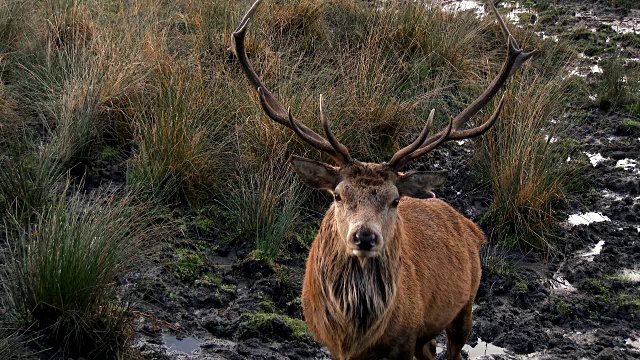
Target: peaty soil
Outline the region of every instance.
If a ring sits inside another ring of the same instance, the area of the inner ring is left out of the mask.
[[[559,253],[547,259],[533,253],[507,252],[490,245],[483,250],[483,279],[475,302],[473,331],[468,344],[481,348],[485,342],[493,345],[485,358],[508,359],[634,359],[640,357],[640,287],[638,280],[640,261],[640,165],[632,165],[624,159],[640,160],[640,135],[621,131],[619,125],[624,118],[639,118],[626,112],[607,111],[585,104],[570,108],[565,116],[573,120],[569,130],[577,140],[576,158],[585,158],[584,153],[600,154],[604,159],[595,166],[587,165],[584,170],[587,192],[574,198],[569,207],[557,211],[557,217],[564,221],[571,215],[596,212],[609,220],[579,225],[564,224],[559,236]],[[181,231],[161,249],[158,259],[123,281],[123,296],[130,298],[136,317],[135,351],[144,359],[331,359],[326,350],[309,336],[302,321],[300,293],[305,261],[311,234],[301,235],[299,241],[288,244],[287,257],[270,264],[252,257],[248,244],[228,241],[223,221],[209,222],[210,218],[223,218],[224,214],[213,211],[205,214],[175,213]],[[453,143],[435,151],[422,166],[429,169],[448,169],[451,180],[437,194],[467,217],[478,222],[490,205],[490,192],[477,190],[470,181],[473,170],[467,167],[473,152],[473,142],[461,144]],[[632,10],[609,6],[607,1],[576,1],[555,2],[559,15],[537,26],[548,35],[565,36],[574,29],[600,27],[599,18],[613,19],[630,16]],[[620,57],[638,57],[637,44],[618,46]],[[117,182],[119,169],[110,165],[106,178]],[[317,226],[320,215],[315,214],[309,227]],[[615,36],[615,30],[603,28],[608,37]],[[472,353],[473,359],[484,354],[483,350]],[[597,17],[582,16],[588,10]],[[439,350],[445,346],[441,336]]]

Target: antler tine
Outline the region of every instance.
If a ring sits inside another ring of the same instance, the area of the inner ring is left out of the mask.
[[[447,127],[439,138],[434,142],[411,153],[407,156],[398,161],[398,163],[394,166],[392,166],[396,171],[400,169],[411,161],[420,157],[431,151],[445,141],[450,139],[449,136],[452,130],[453,123],[453,119],[451,116],[449,123]]]
[[[504,103],[505,95],[503,94],[496,108],[490,118],[486,122],[479,126],[471,129],[459,130],[452,134],[448,136],[447,140],[458,140],[467,139],[479,136],[483,134],[490,129],[499,117]]]
[[[411,144],[396,152],[388,164],[391,168],[395,168],[398,166],[402,159],[412,153],[420,147],[426,138],[430,129],[432,126],[435,113],[435,109],[432,109],[427,120],[423,129],[418,138],[414,140]]]
[[[291,114],[290,107],[287,111],[288,115],[289,127],[303,140],[312,146],[320,149],[324,145],[314,138],[303,132],[301,125],[297,123],[297,122]],[[324,151],[338,161],[339,157],[336,153],[332,147],[331,151]]]
[[[464,109],[454,120],[454,134],[464,124],[482,109],[495,95],[511,74],[515,71],[527,60],[537,52],[535,50],[527,53],[523,53],[516,41],[509,31],[504,21],[495,7],[492,0],[489,3],[495,15],[507,42],[508,48],[508,54],[506,59],[502,66],[500,73],[496,76],[482,94],[473,102]]]
[[[444,142],[450,140],[458,140],[470,138],[481,135],[489,129],[499,117],[501,111],[503,107],[504,95],[491,117],[484,123],[474,128],[461,130],[462,126],[466,123],[491,101],[508,78],[526,61],[534,55],[537,51],[524,52],[520,49],[515,39],[509,31],[504,21],[495,7],[492,0],[489,0],[490,7],[495,15],[506,40],[508,49],[507,56],[499,72],[479,97],[470,104],[450,122],[449,128],[441,131],[423,141],[419,148],[397,160],[395,164],[398,169],[410,161],[425,154]],[[397,152],[393,159],[399,158]]]
[[[256,0],[240,22],[233,34],[233,50],[248,80],[258,93],[262,107],[268,117],[280,124],[288,127],[292,130],[305,141],[314,147],[328,154],[340,165],[344,165],[350,157],[346,159],[341,151],[337,151],[331,143],[315,132],[293,118],[290,111],[279,102],[264,85],[249,63],[245,48],[245,39],[246,31],[251,20],[262,0]]]
[[[339,142],[334,135],[329,127],[329,123],[324,113],[324,105],[322,93],[319,98],[320,115],[321,123],[323,127],[326,137],[332,146],[338,154],[342,159],[343,163],[349,163],[353,161],[349,153],[348,148]]]

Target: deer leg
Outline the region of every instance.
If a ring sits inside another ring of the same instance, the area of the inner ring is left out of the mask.
[[[447,341],[447,360],[462,360],[461,351],[466,342],[472,327],[472,301],[469,301],[452,322],[446,327]]]
[[[436,360],[436,342],[434,338],[429,341],[425,340],[418,340],[418,343],[416,345],[415,353],[414,355],[417,360]]]
[[[393,350],[391,352],[388,356],[388,360],[413,360],[414,355],[414,351],[416,347],[416,340],[415,338],[412,340],[407,340],[407,342],[399,345]]]

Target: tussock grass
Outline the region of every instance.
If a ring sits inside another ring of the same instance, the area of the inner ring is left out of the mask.
[[[2,59],[5,54],[16,50],[19,45],[18,40],[24,28],[24,22],[26,15],[24,10],[26,9],[26,0],[3,0],[0,4],[0,59]]]
[[[68,168],[87,160],[93,147],[109,140],[121,143],[131,138],[131,129],[127,122],[131,114],[131,98],[141,92],[146,73],[141,58],[143,54],[139,46],[145,39],[134,38],[136,31],[125,31],[125,27],[104,28],[99,26],[100,17],[81,2],[67,1],[53,1],[39,5],[31,4],[31,11],[45,17],[25,40],[25,47],[8,60],[16,64],[9,76],[15,83],[15,87],[21,96],[20,102],[26,115],[40,114],[39,122],[44,122],[49,153]]]
[[[134,185],[140,185],[151,192],[157,198],[168,201],[178,201],[197,202],[207,198],[207,194],[213,188],[221,185],[225,172],[223,149],[226,141],[223,135],[223,125],[216,115],[217,94],[209,90],[205,85],[200,70],[189,70],[185,65],[172,62],[161,62],[156,69],[156,80],[152,92],[142,99],[144,111],[135,118],[138,151],[129,163],[128,182]]]
[[[553,234],[556,224],[553,208],[564,201],[567,191],[577,174],[576,165],[567,161],[570,150],[557,141],[559,136],[567,136],[561,130],[564,124],[556,118],[561,115],[563,105],[575,95],[572,90],[571,79],[563,81],[566,70],[560,66],[565,62],[555,63],[546,62],[537,70],[534,65],[526,67],[511,80],[511,84],[507,89],[507,100],[499,122],[482,139],[480,167],[488,168],[493,197],[490,209],[483,220],[490,224],[491,237],[506,247],[533,248],[546,252],[554,251],[556,246]],[[553,118],[556,123],[550,123]],[[557,73],[553,75],[554,68]]]
[[[9,243],[16,244],[4,277],[8,279],[8,292],[17,318],[24,323],[32,324],[38,329],[45,329],[50,336],[48,340],[61,347],[63,353],[107,358],[127,348],[131,341],[128,314],[116,298],[115,281],[144,259],[144,254],[153,244],[152,236],[155,230],[151,223],[153,219],[148,206],[137,204],[133,197],[97,194],[91,199],[75,194],[68,197],[60,193],[22,230],[18,223],[15,231],[7,231],[6,235]]]
[[[23,220],[31,218],[47,204],[56,181],[60,179],[60,173],[57,166],[45,157],[43,153],[31,148],[28,144],[19,143],[12,145],[5,154],[0,154],[0,200],[0,220],[5,219],[9,214],[17,219]]]
[[[224,204],[232,217],[237,239],[245,239],[253,241],[256,251],[254,255],[258,258],[273,260],[278,256],[286,239],[291,237],[292,233],[299,221],[300,208],[304,201],[304,194],[295,174],[288,163],[283,160],[282,152],[286,150],[286,144],[274,144],[271,152],[262,154],[256,159],[245,159],[244,163],[237,167],[235,173],[235,178],[228,187],[223,199]],[[266,129],[258,124],[253,130],[264,133]]]
[[[21,126],[16,110],[16,102],[12,97],[6,85],[2,82],[2,78],[0,75],[0,119],[3,119],[0,123],[0,152],[10,147],[15,136],[19,131]]]
[[[598,75],[595,85],[596,98],[595,102],[601,109],[620,108],[629,108],[634,112],[640,114],[640,68],[627,67],[621,59],[617,58],[601,61],[602,73]]]

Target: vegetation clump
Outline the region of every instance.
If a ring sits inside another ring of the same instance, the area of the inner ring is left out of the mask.
[[[640,70],[635,68],[630,68],[619,58],[612,58],[601,62],[602,73],[598,77],[595,83],[596,105],[602,109],[606,110],[618,108],[621,109],[627,109],[636,114],[640,114]]]
[[[148,248],[155,230],[151,224],[152,218],[145,205],[136,203],[133,197],[100,194],[89,200],[76,193],[68,198],[62,194],[55,196],[37,215],[35,219],[24,226],[17,224],[10,230],[5,231],[7,238],[15,247],[11,256],[13,260],[5,268],[8,294],[16,318],[25,324],[40,329],[46,329],[53,341],[72,354],[116,354],[126,350],[130,344],[130,333],[129,315],[116,296],[114,281],[128,272],[141,257],[144,248]]]
[[[309,338],[310,335],[307,324],[303,320],[292,318],[286,315],[274,313],[257,312],[255,313],[243,313],[240,320],[244,327],[265,331],[272,333],[279,328],[283,327],[290,332],[292,337],[300,339],[303,338]]]
[[[636,135],[640,134],[640,121],[628,118],[624,118],[618,126],[617,129],[618,132],[625,135]]]
[[[516,76],[515,83],[506,90],[512,102],[505,105],[501,118],[492,131],[485,135],[481,140],[482,144],[479,161],[481,168],[488,169],[493,201],[482,222],[490,225],[492,237],[506,247],[533,248],[546,252],[554,251],[556,247],[553,237],[555,227],[553,208],[563,202],[573,178],[577,174],[575,165],[566,162],[568,150],[553,139],[560,135],[560,125],[549,125],[550,120],[560,115],[562,111],[562,104],[576,95],[571,86],[571,80],[565,81],[562,75],[564,61],[554,64],[547,63],[543,70],[532,68],[524,69],[523,73]],[[543,73],[554,67],[558,72],[553,75]]]

